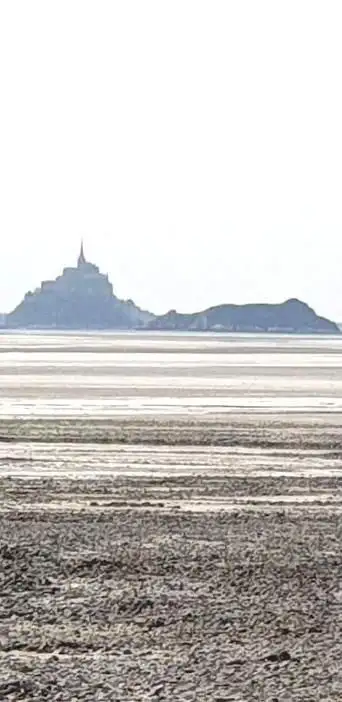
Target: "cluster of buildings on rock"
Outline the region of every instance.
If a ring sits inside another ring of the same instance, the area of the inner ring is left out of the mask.
[[[32,295],[38,295],[45,292],[51,292],[57,294],[72,294],[77,291],[84,292],[91,295],[98,295],[102,297],[113,297],[113,288],[108,279],[108,275],[101,274],[97,266],[87,261],[84,254],[83,242],[82,242],[79,256],[77,262],[77,267],[65,267],[62,274],[55,280],[51,280],[43,281],[40,287],[35,290],[34,293],[27,293],[28,296]]]
[[[0,324],[1,328],[52,329],[136,329],[146,328],[158,330],[183,331],[283,332],[312,333],[339,333],[338,326],[329,320],[319,317],[304,303],[295,299],[289,300],[279,305],[266,304],[238,305],[220,305],[194,314],[179,314],[174,310],[159,317],[140,309],[131,300],[123,301],[116,297],[107,275],[102,274],[97,266],[87,261],[82,243],[76,266],[64,268],[63,273],[54,280],[46,280],[33,292],[28,292],[20,304],[10,314],[0,316]]]
[[[87,261],[85,255],[82,241],[76,267],[65,267],[63,273],[54,280],[46,280],[33,292],[28,292],[21,303],[9,314],[5,316],[5,326],[12,328],[26,327],[33,328],[124,328],[141,327],[154,316],[141,310],[130,300],[126,301],[120,300],[114,295],[112,286],[107,275],[102,274],[97,266]]]

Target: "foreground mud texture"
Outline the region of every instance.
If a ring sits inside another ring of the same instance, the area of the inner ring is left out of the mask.
[[[1,479],[0,563],[0,700],[54,701],[101,700],[136,702],[151,700],[217,702],[230,701],[342,700],[342,589],[341,528],[342,472],[339,452],[319,459],[326,465],[334,464],[334,474],[306,471],[306,465],[317,458],[305,456],[303,471],[292,471],[293,454],[283,455],[284,472],[265,474],[252,463],[239,471],[237,453],[235,472],[228,468],[229,455],[221,457],[221,465],[171,474],[164,470],[150,474],[145,447],[144,470],[141,475],[109,474],[95,478],[61,473],[61,477],[16,476],[17,455],[13,444],[6,446],[1,463],[11,468]],[[33,466],[38,448],[31,444],[26,460]],[[189,459],[179,453],[179,468]],[[297,464],[302,461],[298,446]]]

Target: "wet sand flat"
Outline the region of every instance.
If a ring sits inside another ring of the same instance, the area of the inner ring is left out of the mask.
[[[181,335],[31,335],[0,336],[0,698],[6,700],[183,700],[207,702],[230,700],[341,700],[342,694],[341,654],[342,588],[341,530],[342,504],[342,448],[341,425],[342,341],[336,338]]]

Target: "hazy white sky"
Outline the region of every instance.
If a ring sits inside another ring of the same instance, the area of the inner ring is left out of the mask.
[[[342,2],[331,0],[2,0],[0,7],[0,174],[1,204],[0,311],[7,311],[18,303],[26,290],[36,287],[42,279],[55,277],[64,265],[74,265],[83,235],[87,257],[108,273],[118,297],[131,297],[139,304],[154,311],[199,309],[219,302],[280,301],[293,296],[306,300],[320,313],[342,321]]]

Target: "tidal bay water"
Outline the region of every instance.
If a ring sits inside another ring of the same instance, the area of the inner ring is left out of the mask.
[[[294,480],[308,475],[320,479],[342,475],[342,459],[339,452],[342,411],[342,337],[309,336],[127,333],[22,333],[1,335],[0,340],[0,434],[13,440],[0,442],[0,468],[2,475],[29,477],[74,476],[81,479],[138,476],[216,476],[217,480],[253,474],[255,479],[290,476]],[[310,501],[315,490],[320,500],[321,490],[311,485],[293,496],[293,501]]]
[[[21,333],[0,335],[0,417],[88,417],[168,415],[197,415],[247,413],[342,413],[342,337],[305,336],[118,333],[114,334],[73,334]]]

